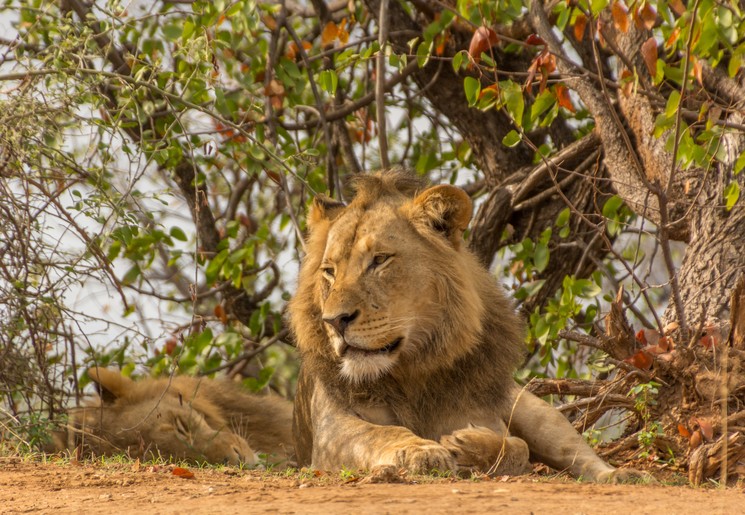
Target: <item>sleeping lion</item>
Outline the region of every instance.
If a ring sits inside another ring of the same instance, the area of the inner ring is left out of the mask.
[[[355,196],[348,206],[324,197],[315,198],[308,219],[307,255],[302,263],[297,292],[289,307],[290,321],[302,359],[294,411],[295,450],[299,464],[327,470],[366,469],[389,464],[420,472],[478,470],[514,474],[527,470],[531,459],[595,482],[619,481],[640,474],[635,471],[616,469],[600,459],[559,412],[515,383],[512,376],[523,355],[523,323],[499,286],[464,246],[463,235],[472,215],[472,203],[465,191],[447,184],[424,189],[418,179],[398,170],[358,176],[354,182]]]
[[[134,381],[114,370],[94,367],[87,371],[101,395],[95,400],[71,411],[67,432],[55,436],[54,451],[80,447],[88,454],[101,455],[126,454],[132,457],[157,458],[161,457],[201,462],[254,465],[262,458],[264,463],[277,464],[293,462],[293,451],[291,429],[292,403],[278,397],[249,394],[230,382],[182,376]]]

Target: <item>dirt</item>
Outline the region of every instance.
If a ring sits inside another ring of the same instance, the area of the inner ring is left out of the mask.
[[[447,513],[584,514],[692,514],[703,515],[745,513],[745,489],[738,487],[727,488],[650,485],[600,485],[580,483],[564,478],[549,478],[535,474],[523,477],[469,480],[404,477],[403,483],[373,484],[368,479],[341,474],[329,475],[307,472],[272,473],[231,469],[198,469],[178,470],[168,465],[65,463],[40,463],[17,458],[0,458],[0,512],[8,514],[25,513],[156,513],[160,514],[239,513],[424,513],[430,514]],[[190,479],[173,473],[194,474]]]

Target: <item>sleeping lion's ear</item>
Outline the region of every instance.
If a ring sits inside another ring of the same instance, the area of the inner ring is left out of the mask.
[[[413,200],[414,208],[412,212],[415,223],[423,223],[441,233],[457,248],[461,244],[462,236],[470,221],[472,213],[472,201],[466,192],[459,188],[449,185],[438,185],[425,190]]]
[[[94,383],[99,394],[104,404],[110,403],[114,402],[117,398],[122,397],[127,391],[131,389],[133,382],[130,378],[125,377],[118,372],[110,369],[97,367],[93,367],[86,371]]]
[[[314,226],[323,221],[332,221],[338,217],[344,209],[346,207],[344,203],[335,200],[325,195],[321,194],[315,197],[307,219],[308,227],[312,229]]]

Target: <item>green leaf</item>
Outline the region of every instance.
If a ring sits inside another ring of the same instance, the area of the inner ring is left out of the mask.
[[[457,73],[459,72],[465,57],[466,59],[467,53],[465,50],[461,50],[453,56],[452,63],[453,70]]]
[[[531,107],[531,118],[535,119],[549,109],[556,103],[556,99],[554,93],[547,89],[540,93]]]
[[[137,278],[141,273],[140,267],[136,264],[130,268],[125,274],[122,279],[122,283],[126,285],[132,284]]]
[[[549,255],[550,253],[547,245],[542,243],[536,244],[534,257],[533,259],[535,267],[538,272],[541,272],[545,270],[549,262]]]
[[[169,233],[171,237],[177,240],[186,242],[188,239],[186,235],[182,229],[176,226],[174,226],[170,229]]]
[[[617,213],[619,209],[623,203],[623,201],[618,195],[614,195],[614,196],[607,200],[603,207],[602,212],[603,216],[607,218],[616,218]]]
[[[522,127],[523,114],[524,110],[524,100],[522,90],[522,88],[517,84],[509,80],[500,82],[500,90],[505,107],[518,127]]]
[[[740,192],[740,188],[737,182],[731,182],[724,190],[724,197],[726,201],[726,206],[727,212],[731,210],[739,199]]]
[[[521,139],[521,135],[517,131],[513,129],[508,133],[505,136],[502,141],[504,145],[511,148],[515,146],[520,143]]]
[[[681,96],[677,90],[673,90],[670,94],[666,106],[665,111],[665,115],[669,118],[675,118],[676,114],[678,110]]]
[[[424,41],[418,45],[416,53],[418,66],[422,68],[428,63],[432,50],[433,45],[433,41]]]
[[[335,94],[337,88],[338,82],[338,76],[334,70],[323,70],[319,76],[319,83],[322,89],[330,94]]]
[[[481,88],[481,84],[479,80],[473,77],[469,76],[464,79],[464,88],[466,96],[468,103],[471,107],[475,106],[478,100],[480,94]]]
[[[743,151],[738,157],[735,163],[733,171],[735,175],[739,174],[745,167],[745,151]]]

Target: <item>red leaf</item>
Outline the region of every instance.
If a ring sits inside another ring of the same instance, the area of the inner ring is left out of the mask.
[[[193,473],[189,470],[185,468],[177,467],[175,467],[172,472],[172,474],[178,477],[180,477],[184,479],[192,479],[195,477]]]
[[[576,111],[572,103],[569,95],[568,90],[563,84],[556,84],[554,88],[554,92],[556,96],[557,100],[559,106],[564,108],[573,113]]]
[[[526,39],[526,43],[529,45],[538,46],[542,45],[546,45],[545,41],[536,34],[530,34]]]
[[[644,345],[645,345],[649,342],[647,342],[644,329],[640,329],[636,334],[635,339],[640,343]]]
[[[649,73],[652,78],[656,75],[656,64],[658,55],[657,50],[657,44],[653,36],[649,38],[649,39],[642,44],[640,52],[642,56],[647,67]]]
[[[576,40],[582,42],[587,24],[587,19],[584,14],[579,14],[577,15],[573,29],[574,29],[574,36]]]
[[[495,31],[489,27],[481,26],[475,31],[470,43],[468,52],[474,60],[475,62],[479,62],[481,54],[488,51],[490,48],[498,43],[499,39]]]
[[[706,441],[711,441],[713,438],[713,427],[711,423],[708,419],[696,417],[693,417],[691,420],[693,424],[697,425],[702,435]]]
[[[625,34],[628,30],[629,25],[628,12],[627,8],[621,3],[616,1],[613,4],[611,9],[612,13],[612,17],[614,22],[614,26],[619,30]]]
[[[630,357],[625,359],[624,361],[640,369],[644,370],[648,370],[651,366],[653,362],[652,356],[643,349],[640,350]]]

